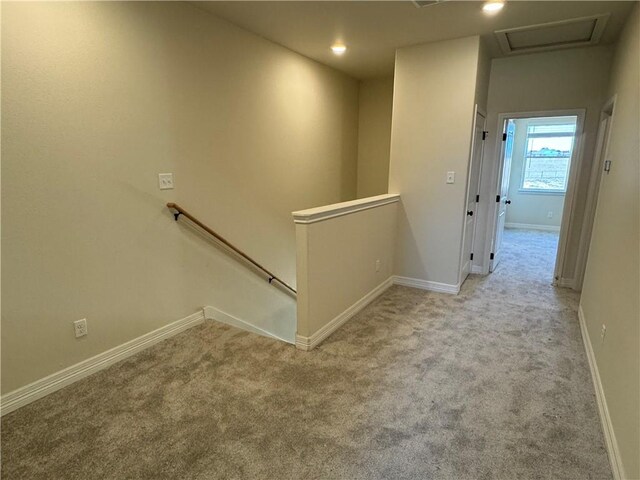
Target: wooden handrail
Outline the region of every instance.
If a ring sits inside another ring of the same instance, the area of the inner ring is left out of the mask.
[[[180,215],[183,215],[193,223],[212,236],[218,241],[230,249],[238,255],[258,269],[268,275],[268,280],[270,284],[275,280],[294,294],[297,294],[296,290],[260,264],[254,260],[240,249],[236,247],[223,237],[201,222],[177,204],[173,203],[167,203],[168,208],[175,211],[173,214],[176,221],[178,221]]]

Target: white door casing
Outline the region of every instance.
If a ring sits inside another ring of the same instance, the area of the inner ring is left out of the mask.
[[[600,123],[597,135],[596,144],[593,161],[591,167],[590,177],[585,208],[585,214],[582,229],[577,262],[575,284],[574,289],[581,290],[583,282],[588,252],[590,245],[592,231],[602,175],[608,155],[608,149],[609,137],[614,114],[616,97],[615,96],[608,100],[601,112]]]

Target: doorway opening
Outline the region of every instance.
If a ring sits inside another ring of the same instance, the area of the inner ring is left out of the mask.
[[[523,265],[518,271],[530,280],[547,281],[557,285],[561,283],[563,263],[577,167],[578,142],[582,129],[584,110],[575,111],[505,114],[500,116],[500,127],[503,132],[499,158],[493,234],[489,271],[493,272],[505,256],[512,257],[509,265]]]

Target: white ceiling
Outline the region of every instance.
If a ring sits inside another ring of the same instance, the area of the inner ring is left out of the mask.
[[[395,49],[399,47],[479,34],[486,37],[494,57],[502,55],[492,32],[497,30],[536,24],[604,13],[612,13],[600,42],[606,45],[615,41],[635,1],[520,1],[510,0],[502,11],[492,16],[482,13],[482,1],[449,1],[419,9],[410,1],[199,1],[197,5],[237,25],[294,51],[360,79],[391,75],[393,71]],[[340,57],[334,56],[328,47],[337,40],[342,40],[348,47],[347,53]]]

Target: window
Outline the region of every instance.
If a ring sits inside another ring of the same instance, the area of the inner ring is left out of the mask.
[[[574,142],[576,126],[575,120],[573,123],[553,124],[536,124],[527,126],[527,135],[525,145],[525,154],[522,180],[520,190],[525,191],[544,193],[566,193],[569,169]]]

